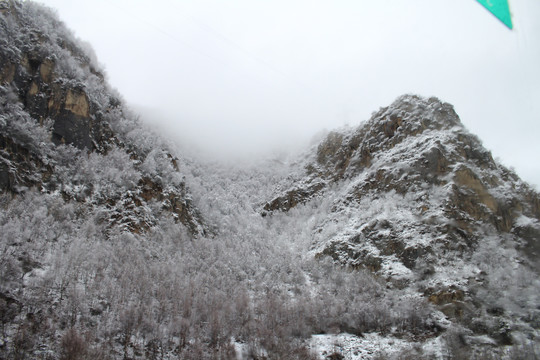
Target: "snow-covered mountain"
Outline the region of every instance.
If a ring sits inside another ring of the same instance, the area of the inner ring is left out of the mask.
[[[540,265],[540,196],[510,170],[496,163],[478,139],[464,128],[452,106],[437,99],[406,95],[373,114],[372,118],[355,129],[347,129],[330,133],[304,161],[304,170],[292,181],[288,180],[288,189],[264,205],[263,214],[290,211],[301,204],[317,203],[314,213],[323,212],[313,234],[311,253],[318,258],[326,256],[353,269],[365,268],[384,278],[395,287],[416,289],[448,317],[464,325],[478,335],[488,335],[503,342],[511,342],[509,335],[487,325],[496,319],[509,324],[538,317],[538,283],[535,278]],[[523,326],[536,326],[526,320]]]
[[[318,146],[304,166],[305,170],[283,193],[265,205],[263,215],[275,211],[285,211],[316,198],[327,199],[331,207],[327,218],[322,222],[314,243],[318,255],[326,254],[352,267],[366,267],[389,278],[412,276],[418,259],[435,265],[440,257],[451,253],[455,257],[461,258],[480,247],[492,235],[507,239],[523,258],[522,262],[532,268],[539,268],[538,250],[540,210],[540,199],[537,193],[521,180],[511,171],[495,162],[478,138],[467,132],[451,106],[436,99],[404,95],[389,106],[381,109],[368,121],[357,128],[330,133]],[[399,269],[406,271],[392,274]]]
[[[33,2],[0,1],[0,310],[0,358],[27,359],[219,359],[534,358],[539,355],[540,293],[538,252],[540,244],[540,196],[509,170],[496,163],[477,138],[466,131],[451,106],[433,98],[404,95],[357,128],[333,131],[302,155],[232,166],[200,160],[149,130],[108,85],[92,51],[73,36],[52,11]]]

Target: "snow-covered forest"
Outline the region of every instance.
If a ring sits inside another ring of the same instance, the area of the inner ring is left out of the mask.
[[[72,35],[51,10],[32,2],[0,1],[0,223],[0,359],[445,359],[537,359],[540,322],[538,270],[521,249],[536,249],[539,240],[538,195],[503,167],[472,167],[485,183],[483,170],[498,178],[499,202],[527,198],[505,232],[492,225],[487,207],[474,221],[464,217],[450,221],[446,206],[460,182],[450,179],[461,167],[424,185],[422,177],[408,179],[411,191],[369,189],[362,199],[351,200],[371,179],[366,163],[359,173],[341,177],[331,158],[352,135],[335,133],[298,156],[263,159],[245,164],[227,164],[199,159],[181,146],[155,133],[124,105],[120,95],[110,89],[92,51]],[[376,243],[397,231],[409,246],[424,242],[435,249],[418,255],[410,265],[399,256],[405,250],[376,250]],[[380,184],[385,182],[383,171],[415,174],[415,162],[400,162],[388,151],[370,165]],[[449,225],[472,232],[445,250],[435,247]],[[479,143],[461,129],[453,132],[470,143],[467,152],[486,154]],[[303,201],[277,201],[283,209],[269,209],[272,199],[292,190]],[[430,116],[415,112],[427,103],[435,108],[438,103],[419,98],[410,116]],[[428,132],[412,138],[419,144],[431,141]],[[366,262],[372,248],[377,257],[373,266]],[[415,155],[421,163],[423,148],[418,144]],[[406,144],[391,151],[401,154],[408,148]],[[416,211],[421,197],[428,208]],[[385,161],[398,164],[393,171]]]

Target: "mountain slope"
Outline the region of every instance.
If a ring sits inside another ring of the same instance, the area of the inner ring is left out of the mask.
[[[189,200],[175,159],[165,143],[155,136],[148,136],[132,114],[124,108],[120,99],[107,85],[91,50],[85,50],[49,9],[32,4],[28,5],[13,1],[4,1],[1,20],[0,75],[0,125],[1,129],[0,188],[17,194],[30,186],[49,193],[57,192],[65,198],[104,208],[111,214],[106,221],[125,226],[131,231],[142,231],[149,228],[156,220],[146,206],[151,202],[162,202],[164,210],[169,211],[195,234],[205,231],[201,218]]]
[[[510,342],[509,337],[498,334],[500,330],[484,324],[470,323],[472,317],[478,322],[493,323],[493,312],[500,321],[510,323],[527,319],[530,330],[537,329],[538,282],[535,277],[539,270],[540,222],[540,196],[509,170],[496,163],[478,139],[465,130],[452,106],[436,99],[405,95],[373,115],[371,119],[356,129],[330,133],[304,163],[305,169],[282,194],[264,205],[263,215],[292,209],[316,201],[321,205],[312,211],[322,214],[313,235],[311,252],[317,257],[329,256],[336,261],[353,268],[366,268],[398,287],[416,289],[452,319],[463,323],[478,334],[488,334],[504,342]]]

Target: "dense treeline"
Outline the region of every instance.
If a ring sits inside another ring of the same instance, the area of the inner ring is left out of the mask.
[[[282,233],[285,226],[300,228],[301,223],[286,218],[267,220],[257,217],[237,217],[230,230],[212,239],[192,239],[182,227],[171,221],[164,221],[143,236],[121,231],[115,233],[105,232],[98,213],[84,213],[84,206],[67,202],[55,196],[29,193],[12,199],[6,194],[2,199],[4,209],[0,221],[3,240],[1,274],[3,294],[11,294],[12,298],[3,298],[2,305],[4,354],[18,358],[64,353],[67,359],[79,356],[108,358],[118,356],[159,358],[163,356],[184,358],[229,357],[234,353],[233,341],[255,357],[264,355],[273,358],[304,358],[308,355],[304,340],[314,333],[347,331],[355,333],[372,332],[432,333],[428,306],[416,297],[406,298],[399,291],[387,292],[385,285],[367,273],[342,269],[327,261],[316,262],[297,249],[301,245]],[[213,205],[221,212],[220,204],[219,199]]]

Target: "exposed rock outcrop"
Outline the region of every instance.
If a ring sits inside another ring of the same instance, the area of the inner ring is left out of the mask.
[[[148,210],[148,204],[154,202],[162,203],[161,210],[170,212],[175,219],[184,224],[194,235],[206,232],[201,216],[195,208],[182,181],[177,180],[165,186],[160,184],[162,177],[180,179],[178,164],[166,148],[157,163],[163,164],[158,172],[145,165],[146,158],[158,149],[148,149],[136,142],[149,140],[130,137],[129,131],[143,125],[127,112],[122,103],[105,82],[103,74],[93,60],[93,55],[79,46],[78,42],[49,9],[38,5],[11,1],[2,1],[0,24],[0,190],[16,193],[32,187],[49,192],[59,191],[65,200],[86,203],[91,206],[105,206],[110,217],[106,223],[135,232],[144,231],[154,225],[157,216]],[[79,175],[82,167],[100,166],[100,163],[114,167],[109,171],[116,172],[115,167],[128,167],[134,178],[123,180],[105,195],[99,191],[104,187],[91,182],[92,173],[85,179]],[[96,162],[92,165],[83,165],[92,159]],[[138,177],[146,180],[137,182]],[[157,164],[153,158],[150,163]]]
[[[315,161],[306,166],[305,177],[285,193],[268,202],[264,207],[265,212],[288,210],[324,193],[331,184],[349,184],[336,202],[334,212],[377,195],[392,193],[407,196],[417,193],[414,205],[407,205],[411,213],[426,218],[417,225],[425,226],[430,214],[448,225],[440,228],[439,237],[444,238],[463,239],[465,246],[470,247],[478,240],[474,234],[479,227],[487,225],[505,233],[528,232],[518,226],[518,219],[523,216],[540,222],[540,216],[537,205],[539,196],[511,172],[496,163],[477,138],[466,131],[451,105],[443,103],[435,98],[426,99],[409,95],[398,98],[391,106],[383,108],[373,115],[371,119],[352,132],[330,133],[317,148]],[[430,197],[436,187],[441,198],[434,202]],[[395,253],[399,257],[403,249],[410,248],[404,243]],[[410,257],[405,263],[414,263]]]

